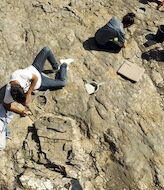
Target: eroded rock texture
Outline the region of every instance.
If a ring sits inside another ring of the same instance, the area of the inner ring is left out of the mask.
[[[9,79],[11,72],[19,68],[23,68],[31,64],[38,51],[45,46],[49,46],[53,51],[58,59],[71,57],[75,59],[75,63],[70,67],[68,84],[64,89],[50,92],[40,92],[34,95],[30,107],[33,113],[31,117],[20,118],[16,115],[10,126],[12,140],[8,140],[6,150],[0,152],[1,157],[0,168],[0,185],[3,190],[101,190],[164,190],[164,114],[163,110],[164,96],[164,82],[163,53],[153,48],[162,47],[160,42],[148,47],[143,45],[146,41],[150,41],[157,30],[157,26],[163,22],[164,12],[156,10],[156,3],[140,2],[136,0],[66,0],[62,1],[54,0],[1,0],[0,7],[0,62],[1,66],[0,75],[1,86],[5,85]],[[127,30],[127,47],[118,54],[114,54],[95,50],[92,40],[87,40],[93,37],[96,30],[107,22],[113,14],[120,18],[129,11],[135,12],[137,17],[135,25]],[[122,78],[115,73],[125,59],[134,62],[146,70],[142,80],[135,84]],[[84,80],[93,80],[104,83],[96,94],[88,95],[84,87]]]

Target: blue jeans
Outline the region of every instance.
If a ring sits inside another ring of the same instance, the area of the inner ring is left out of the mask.
[[[44,47],[38,54],[35,59],[33,63],[31,64],[40,72],[41,76],[41,85],[39,89],[40,90],[45,90],[49,89],[52,90],[59,89],[65,86],[66,85],[67,73],[67,64],[63,63],[60,67],[60,69],[57,74],[55,79],[49,78],[42,74],[43,69],[46,61],[47,60],[49,61],[51,65],[54,70],[58,69],[58,64],[52,52],[49,47]]]

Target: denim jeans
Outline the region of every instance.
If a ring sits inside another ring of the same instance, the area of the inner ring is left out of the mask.
[[[13,117],[13,112],[9,111],[8,111],[4,108],[3,104],[0,104],[0,150],[3,150],[6,146],[6,137],[9,137],[9,130],[8,125],[11,121]]]
[[[46,61],[47,60],[49,61],[51,65],[54,70],[58,69],[58,65],[56,60],[52,52],[48,47],[44,47],[38,54],[35,59],[33,63],[31,64],[40,72],[42,81],[41,80],[41,85],[39,89],[40,90],[45,90],[49,89],[52,90],[59,89],[65,86],[66,85],[67,73],[67,64],[65,64],[65,63],[60,66],[60,69],[57,74],[55,79],[49,78],[42,74],[43,69]]]

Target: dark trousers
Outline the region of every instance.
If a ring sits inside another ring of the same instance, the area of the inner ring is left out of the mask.
[[[67,64],[65,64],[65,63],[60,66],[60,69],[57,74],[55,79],[49,78],[42,74],[46,60],[48,60],[54,70],[58,69],[58,65],[54,56],[52,52],[48,47],[44,47],[38,54],[34,60],[35,61],[31,64],[40,72],[41,76],[41,85],[39,89],[40,90],[45,90],[49,89],[52,90],[59,89],[65,86],[66,85],[67,71]]]
[[[121,47],[117,44],[111,41],[107,42],[107,43],[102,45],[100,44],[95,40],[96,44],[100,49],[111,52],[115,53],[119,53],[121,49]]]

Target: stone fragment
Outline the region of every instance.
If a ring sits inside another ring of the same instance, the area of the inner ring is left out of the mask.
[[[160,73],[156,71],[153,70],[152,72],[152,76],[151,74],[152,78],[153,82],[154,81],[157,86],[160,86],[158,85],[163,84],[163,79]]]

